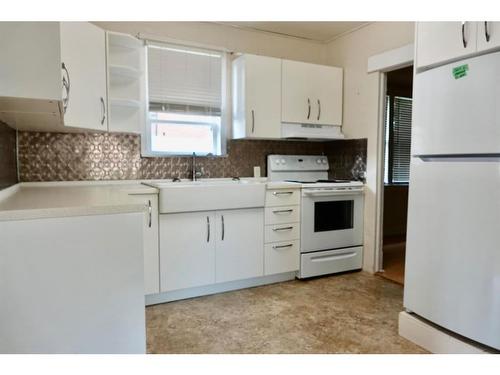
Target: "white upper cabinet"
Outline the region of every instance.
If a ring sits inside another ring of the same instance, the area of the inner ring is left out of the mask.
[[[417,68],[435,65],[443,62],[452,60],[472,54],[476,51],[476,46],[477,24],[474,22],[418,22],[416,30],[417,36]]]
[[[96,26],[85,22],[4,22],[0,24],[0,49],[3,55],[0,64],[0,119],[8,124],[21,130],[54,131],[77,131],[82,129],[107,130],[107,105],[105,32]]]
[[[74,127],[86,129],[107,130],[107,106],[106,80],[105,31],[96,26],[85,22],[61,22],[60,27],[60,56],[62,69],[64,125]],[[66,79],[67,85],[63,84]]]
[[[317,124],[326,125],[341,125],[342,121],[342,88],[343,72],[341,68],[286,60],[282,60],[282,109],[281,120],[285,123]]]
[[[233,138],[280,138],[281,134],[281,59],[247,54],[239,57],[232,63],[233,71]]]
[[[496,48],[500,47],[500,22],[478,22],[477,39],[477,47],[478,51],[485,51]]]
[[[416,64],[417,68],[431,68],[464,58],[469,57],[491,51],[500,49],[500,22],[418,22],[416,29]]]

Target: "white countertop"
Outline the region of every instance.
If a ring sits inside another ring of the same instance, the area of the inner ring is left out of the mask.
[[[78,216],[140,212],[146,209],[145,205],[138,203],[132,199],[130,195],[141,194],[155,194],[159,191],[155,188],[141,184],[141,181],[107,181],[105,182],[61,182],[39,183],[21,183],[0,191],[0,221],[17,220],[57,217]]]

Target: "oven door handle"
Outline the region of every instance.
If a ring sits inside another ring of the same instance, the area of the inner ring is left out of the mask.
[[[316,197],[323,196],[333,196],[352,195],[356,195],[363,194],[363,189],[357,189],[355,190],[304,190],[303,193],[306,196]]]

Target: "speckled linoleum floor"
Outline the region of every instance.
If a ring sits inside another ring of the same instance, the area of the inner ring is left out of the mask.
[[[398,314],[402,309],[403,288],[399,285],[364,272],[357,272],[303,281],[297,280],[152,306],[147,308],[147,347],[149,353],[426,353],[422,349],[398,335]]]

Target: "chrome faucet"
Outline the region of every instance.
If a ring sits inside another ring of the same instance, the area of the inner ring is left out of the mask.
[[[193,152],[192,157],[192,181],[196,181],[199,178],[203,176],[203,168],[200,169],[202,170],[197,171],[196,164],[196,154],[197,153]]]

